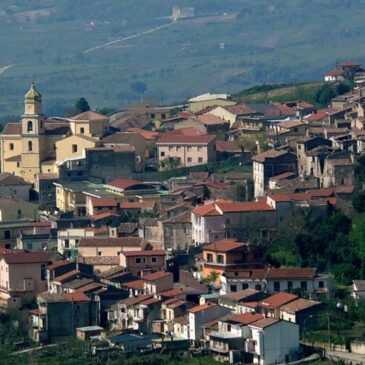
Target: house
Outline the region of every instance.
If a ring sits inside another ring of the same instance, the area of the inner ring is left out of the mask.
[[[102,238],[104,237],[82,237],[78,244],[78,257],[80,262],[93,265],[95,271],[97,270],[104,271],[116,266],[120,266],[120,254],[124,251],[135,251],[142,250],[146,247],[146,243],[142,238],[136,237]]]
[[[46,267],[49,261],[47,257],[44,253],[32,252],[31,253],[25,252],[5,251],[0,256],[0,307],[5,308],[19,308],[23,306],[28,302],[32,301],[38,294],[46,290],[47,286]]]
[[[76,328],[76,336],[79,340],[86,341],[91,339],[92,338],[96,338],[96,337],[100,338],[100,336],[103,330],[104,330],[103,327],[97,326],[84,326],[86,327],[82,327]]]
[[[32,185],[20,177],[12,174],[8,172],[2,172],[0,175],[0,197],[10,197],[19,200],[29,201],[30,197],[30,192]]]
[[[286,290],[291,291],[295,290],[314,295],[326,295],[332,291],[332,281],[330,276],[318,274],[317,269],[313,268],[269,268],[262,269],[241,270],[233,271],[228,271],[222,274],[220,278],[221,286],[221,294],[226,294],[231,292],[231,287],[233,284],[233,289],[238,291],[249,288],[253,289],[266,291],[268,293],[274,293]]]
[[[153,185],[139,181],[130,179],[115,179],[105,184],[105,188],[108,192],[113,193],[109,195],[115,195],[123,197],[139,196],[148,197],[157,197],[159,196],[157,188]]]
[[[38,295],[37,300],[38,308],[30,312],[30,324],[31,338],[35,341],[41,343],[46,343],[51,341],[58,337],[65,337],[75,335],[77,327],[94,326],[99,325],[98,308],[98,303],[92,300],[83,293],[72,293],[52,294],[45,292]]]
[[[227,307],[231,309],[235,313],[239,313],[239,307],[240,303],[251,302],[257,302],[263,299],[269,295],[258,290],[254,289],[247,288],[249,289],[245,289],[235,292],[231,291],[230,293],[226,294],[220,295],[218,301],[219,305]]]
[[[280,318],[286,321],[292,322],[298,324],[302,329],[306,324],[306,320],[316,315],[324,310],[324,305],[320,302],[306,299],[302,298],[299,298],[295,300],[285,304],[280,308]]]
[[[353,280],[351,288],[351,294],[355,301],[361,301],[365,300],[365,280]]]
[[[326,159],[324,164],[323,179],[323,187],[328,187],[340,185],[354,185],[354,180],[353,163],[351,153],[348,151],[344,151],[330,154]]]
[[[203,305],[196,306],[188,310],[189,328],[189,338],[195,346],[199,345],[200,341],[202,340],[203,330],[202,326],[208,322],[213,320],[217,320],[231,311],[227,308],[209,302]]]
[[[38,205],[30,202],[9,197],[0,197],[0,221],[2,222],[15,220],[30,219],[34,221],[38,219]]]
[[[240,361],[245,361],[249,362],[249,358],[247,352],[245,355],[245,343],[247,339],[251,337],[251,331],[248,325],[254,323],[259,320],[263,319],[263,316],[259,314],[247,313],[246,314],[234,315],[228,315],[223,318],[218,320],[218,331],[215,331],[209,334],[209,349],[213,354],[217,354],[221,358],[232,363],[236,363]]]
[[[234,271],[238,269],[262,268],[264,263],[264,253],[262,247],[255,247],[245,243],[239,242],[233,239],[223,239],[207,245],[203,246],[203,255],[202,276],[206,278],[213,273],[217,273],[217,278],[216,282],[220,284],[220,276],[227,271]],[[234,287],[232,286],[230,291],[235,292]]]
[[[153,295],[169,290],[173,288],[173,277],[172,273],[163,271],[158,271],[153,273],[149,274],[143,276],[142,279],[144,286],[144,292],[147,294]]]
[[[125,353],[135,353],[145,350],[152,349],[153,345],[153,340],[157,339],[157,336],[153,335],[141,335],[132,333],[130,334],[125,334],[117,336],[112,336],[108,338],[108,342],[109,342],[111,346],[121,350]]]
[[[269,178],[286,172],[297,172],[297,159],[296,155],[290,152],[283,150],[277,150],[273,149],[268,151],[267,151],[253,157],[253,168],[254,190],[254,196],[257,198],[263,196],[266,191],[267,191],[269,183]]]
[[[272,295],[268,297],[257,303],[257,307],[256,311],[261,314],[266,318],[280,318],[280,314],[281,314],[280,310],[282,306],[291,302],[299,298],[298,296],[293,294],[284,292],[280,292]]]
[[[253,363],[260,365],[269,365],[286,362],[296,359],[295,355],[299,348],[299,327],[297,324],[272,318],[265,318],[248,325],[251,331],[251,338],[246,343],[246,351],[253,355]]]
[[[230,99],[228,94],[215,94],[207,93],[189,99],[188,101],[189,109],[192,113],[197,113],[204,109],[208,107],[225,106],[234,105],[237,103],[236,102]]]
[[[340,69],[333,69],[335,70],[330,70],[325,73],[324,81],[327,82],[331,82],[342,81],[345,79],[346,73],[344,70]]]
[[[156,143],[157,147],[157,157],[160,168],[162,170],[168,169],[167,160],[175,160],[179,163],[178,167],[187,167],[205,164],[216,161],[215,136],[201,133],[186,133],[186,129],[182,129],[172,132],[165,133]]]
[[[141,251],[128,251],[120,253],[120,266],[125,268],[133,275],[137,277],[143,277],[147,274],[159,271],[163,271],[165,268],[165,260],[166,252],[163,250],[143,250]]]
[[[211,243],[226,238],[233,238],[245,242],[269,242],[271,238],[271,233],[276,229],[276,211],[263,200],[251,202],[241,202],[226,200],[216,200],[207,202],[203,205],[198,206],[192,210],[192,236],[194,245],[200,245],[206,243]]]

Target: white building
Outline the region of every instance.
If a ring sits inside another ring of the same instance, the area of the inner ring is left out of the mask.
[[[254,364],[263,365],[268,365],[287,362],[294,358],[299,348],[299,327],[297,324],[272,318],[266,318],[253,323],[249,326],[252,332],[252,337],[246,343],[246,351],[253,354],[253,360]]]

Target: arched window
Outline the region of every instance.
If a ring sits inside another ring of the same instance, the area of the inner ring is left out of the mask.
[[[28,141],[28,151],[31,152],[32,150],[32,141]]]
[[[27,130],[28,132],[33,131],[33,125],[32,121],[28,121],[27,126]]]

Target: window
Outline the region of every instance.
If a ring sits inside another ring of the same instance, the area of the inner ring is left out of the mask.
[[[242,286],[242,290],[248,289],[249,287],[250,286],[246,283],[243,283]]]
[[[190,162],[188,163],[192,162],[192,158],[190,157],[188,157],[187,160],[187,162]]]
[[[162,151],[160,154],[161,157],[164,157],[165,156],[165,152]]]
[[[292,281],[288,281],[288,290],[292,290],[293,288],[293,282]]]
[[[230,219],[228,218],[225,219],[225,224],[230,224]]]
[[[73,144],[72,147],[72,152],[75,153],[78,151],[78,146],[75,144]]]
[[[4,239],[10,239],[11,238],[11,234],[10,230],[5,230],[4,233]]]
[[[17,162],[17,167],[20,167],[20,162]]]
[[[230,332],[231,330],[231,326],[229,323],[227,326],[227,331]]]
[[[46,264],[41,264],[41,279],[42,281],[46,280]]]
[[[152,263],[157,263],[157,257],[152,257],[151,260]]]
[[[280,292],[280,282],[276,281],[274,281],[274,291],[276,292]]]
[[[324,289],[324,281],[319,281],[318,286],[318,287],[322,289],[323,287]]]
[[[213,261],[213,255],[210,253],[208,253],[207,256],[207,261],[208,263],[212,263]]]
[[[139,257],[138,256],[135,260],[136,263],[139,264],[141,263],[141,258]]]
[[[32,141],[28,141],[28,151],[31,152],[32,150]]]
[[[166,114],[164,113],[163,112],[161,116],[163,120],[164,119],[166,118]]]
[[[98,251],[98,255],[101,256],[102,252],[100,251]]]
[[[18,208],[17,213],[18,219],[21,217],[22,213],[23,212],[19,209]]]
[[[69,248],[69,241],[67,238],[65,241],[65,248]]]
[[[220,254],[218,254],[217,257],[217,263],[222,264],[224,264],[224,256]]]
[[[82,126],[80,129],[80,133],[83,134],[84,134],[84,128]]]
[[[230,291],[233,292],[237,292],[237,285],[230,285]]]
[[[203,162],[203,158],[201,157],[199,157],[198,160],[199,163],[202,163]]]
[[[262,286],[260,284],[256,284],[255,286],[255,290],[261,291],[262,290]]]
[[[28,132],[33,131],[33,125],[32,121],[28,121],[27,124],[27,130]]]
[[[12,150],[14,150],[14,144],[12,143],[9,144],[9,149]]]
[[[307,282],[305,281],[301,281],[301,289],[305,291],[307,290]]]
[[[155,118],[155,114],[153,113],[151,113],[151,118]]]

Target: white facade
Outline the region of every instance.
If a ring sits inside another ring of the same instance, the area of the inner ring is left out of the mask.
[[[269,365],[279,363],[287,362],[291,357],[299,348],[299,326],[293,323],[284,321],[280,321],[264,328],[255,327],[255,324],[250,325],[252,333],[252,338],[248,343],[248,349],[254,356],[254,364],[263,365]]]

